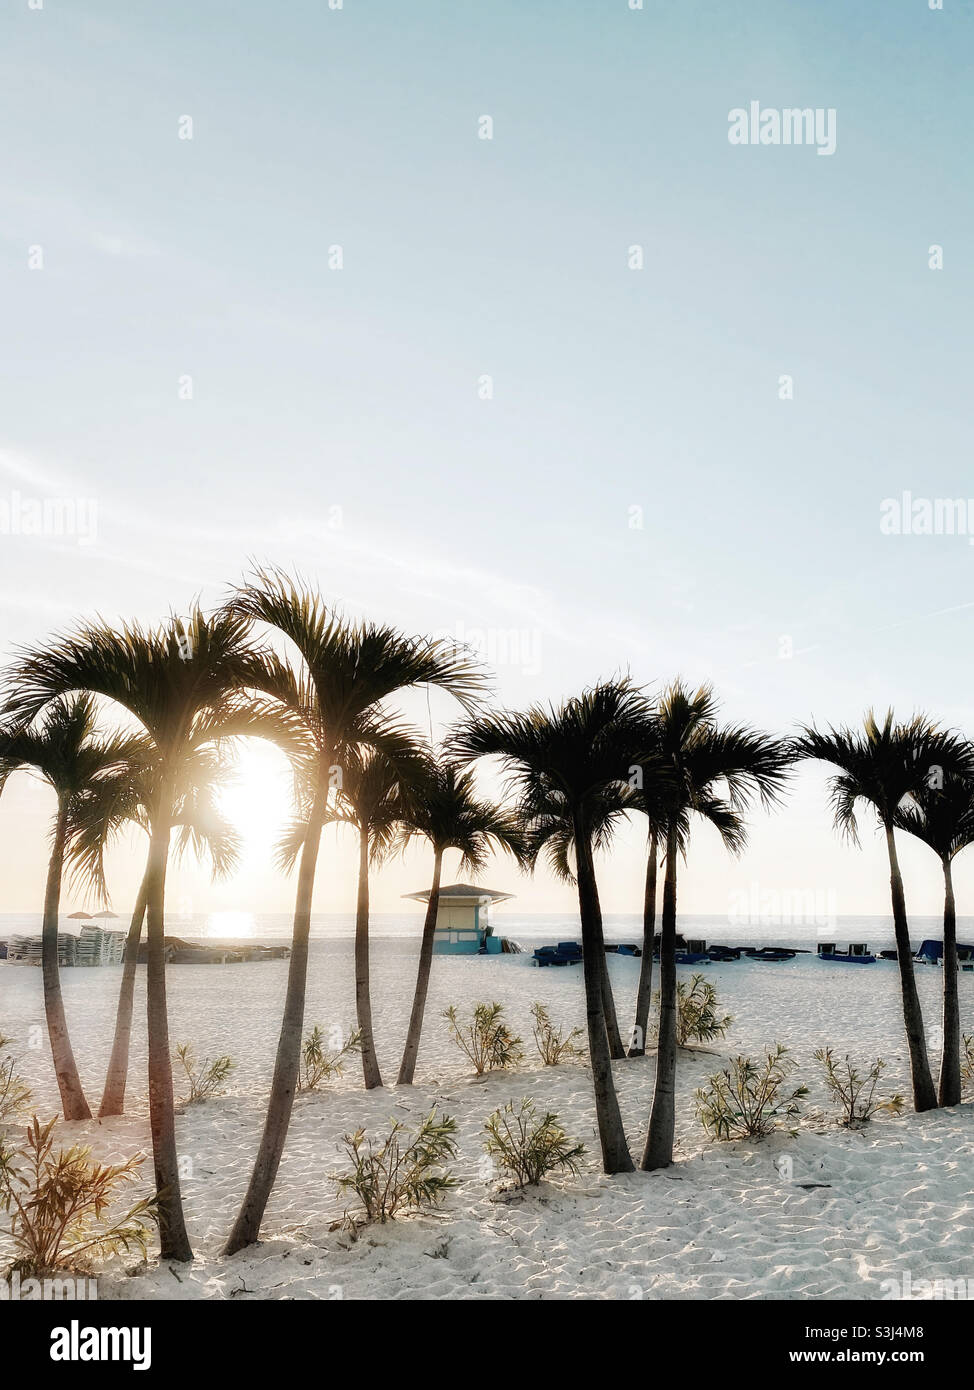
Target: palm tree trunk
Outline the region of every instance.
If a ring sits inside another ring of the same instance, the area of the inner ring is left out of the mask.
[[[83,1091],[70,1040],[63,1003],[58,962],[58,935],[60,896],[64,853],[67,834],[67,805],[59,801],[45,894],[41,951],[43,993],[47,1026],[64,1119],[70,1121],[90,1119],[91,1113]]]
[[[606,954],[603,943],[601,955],[601,989],[606,1030],[610,1056],[614,1060],[621,1060],[627,1056],[620,1033]]]
[[[113,1044],[99,1114],[100,1118],[123,1114],[127,1081],[135,983],[139,946],[146,907],[147,870],[139,890],[126,941]]]
[[[360,856],[355,935],[355,979],[357,1022],[361,1037],[361,1050],[365,1088],[370,1089],[383,1086],[374,1041],[370,991],[369,904],[369,831],[366,825],[360,831]]]
[[[600,905],[588,832],[576,817],[574,836],[576,856],[576,873],[582,934],[583,966],[586,1001],[586,1020],[598,1126],[604,1171],[609,1174],[633,1171],[633,1164],[626,1137],[614,1084],[603,1002],[603,974],[605,954]]]
[[[159,1221],[161,1258],[189,1262],[194,1257],[186,1230],[180,1188],[167,1005],[165,948],[165,891],[170,840],[171,814],[169,805],[163,801],[153,818],[145,883],[147,923],[147,1012],[149,1109]]]
[[[430,976],[439,895],[443,850],[436,847],[432,884],[422,938],[415,992],[403,1055],[397,1081],[398,1086],[412,1084],[417,1060]]]
[[[649,1023],[652,989],[652,972],[655,937],[658,843],[658,835],[654,830],[650,837],[645,889],[643,921],[643,940],[639,979],[637,989],[635,1019],[631,1043],[628,1052],[629,1057],[644,1056]]]
[[[958,990],[958,964],[956,934],[956,913],[950,857],[945,855],[943,862],[945,889],[943,959],[944,984],[943,995],[943,1041],[939,1088],[939,1105],[953,1106],[961,1103],[961,1077],[960,1058],[961,1038]]]
[[[256,1242],[267,1203],[274,1184],[282,1156],[299,1076],[304,1016],[311,917],[316,866],[327,799],[327,769],[329,758],[322,754],[322,773],[302,850],[298,879],[289,969],[282,1023],[264,1128],[247,1191],[223,1252],[230,1255]]]
[[[892,824],[885,827],[890,869],[890,885],[897,955],[900,977],[903,1012],[909,1050],[915,1111],[920,1112],[936,1108],[937,1098],[931,1074],[927,1053],[922,1013],[916,986],[902,878],[899,866]]]
[[[660,959],[660,1015],[656,1081],[648,1134],[640,1167],[649,1172],[672,1164],[675,1129],[675,1095],[677,1040],[676,924],[677,886],[677,831],[673,828],[667,832],[666,863],[662,909]]]

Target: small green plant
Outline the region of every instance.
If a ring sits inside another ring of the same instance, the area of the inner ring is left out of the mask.
[[[345,1060],[349,1055],[361,1049],[361,1031],[353,1031],[341,1045],[331,1051],[326,1051],[324,1034],[319,1026],[315,1025],[303,1041],[298,1090],[303,1091],[316,1090],[320,1085],[342,1074]]]
[[[190,1044],[181,1044],[176,1047],[176,1055],[181,1063],[190,1085],[189,1095],[183,1099],[185,1104],[198,1103],[221,1093],[222,1088],[235,1064],[229,1055],[220,1056],[211,1061],[207,1058],[197,1065],[194,1050]]]
[[[384,1223],[401,1216],[438,1207],[449,1190],[457,1185],[456,1180],[445,1168],[445,1164],[456,1157],[456,1121],[448,1116],[437,1117],[435,1105],[411,1136],[401,1121],[394,1121],[388,1134],[378,1142],[368,1138],[363,1128],[344,1138],[344,1145],[353,1169],[338,1178],[338,1194],[353,1192],[362,1205],[359,1212],[345,1212],[344,1223],[352,1231],[370,1223]]]
[[[540,1002],[535,1002],[530,1009],[534,1020],[534,1028],[533,1032],[536,1048],[545,1066],[557,1066],[563,1061],[570,1060],[584,1055],[584,1050],[576,1045],[576,1039],[581,1037],[583,1032],[582,1028],[575,1028],[565,1036],[564,1029],[555,1026],[546,1007]]]
[[[831,1048],[819,1048],[813,1056],[823,1067],[825,1083],[832,1099],[841,1109],[843,1126],[856,1127],[869,1121],[872,1115],[883,1109],[894,1114],[901,1114],[905,1104],[904,1097],[898,1094],[886,1099],[876,1097],[876,1091],[887,1062],[879,1057],[865,1073],[861,1073],[846,1055],[841,1062],[836,1062]]]
[[[0,1208],[10,1215],[9,1238],[17,1255],[8,1269],[33,1277],[87,1269],[92,1261],[135,1249],[145,1258],[148,1238],[156,1218],[156,1198],[142,1199],[117,1218],[109,1219],[106,1214],[120,1188],[136,1180],[145,1156],[139,1154],[118,1165],[104,1165],[90,1161],[90,1147],[76,1146],[54,1153],[53,1131],[56,1119],[43,1126],[34,1115],[28,1127],[22,1148],[8,1147],[0,1138]]]
[[[974,1083],[974,1035],[963,1034],[962,1043],[964,1055],[961,1062],[961,1068],[962,1080],[969,1084]]]
[[[551,1172],[563,1167],[573,1174],[578,1172],[577,1160],[585,1153],[584,1146],[568,1137],[560,1125],[558,1115],[548,1111],[538,1120],[535,1104],[525,1097],[517,1108],[513,1101],[492,1113],[485,1124],[487,1135],[485,1150],[512,1178],[517,1189],[530,1184],[536,1185]]]
[[[738,1056],[729,1067],[710,1077],[707,1087],[696,1091],[697,1113],[706,1130],[717,1140],[764,1137],[772,1133],[782,1120],[794,1119],[801,1111],[800,1101],[808,1094],[804,1083],[791,1090],[786,1089],[786,1083],[796,1067],[785,1046],[780,1043],[766,1053],[762,1066],[749,1058]]]
[[[683,1048],[691,1041],[708,1042],[723,1037],[734,1020],[732,1015],[720,1015],[717,991],[713,984],[699,973],[692,976],[689,982],[681,980],[677,985],[677,1044]],[[660,997],[657,992],[655,999],[658,1007]]]
[[[493,1070],[509,1069],[516,1066],[523,1056],[522,1039],[514,1034],[503,1018],[503,1005],[496,1002],[475,1004],[471,1022],[461,1025],[454,1005],[450,1006],[443,1015],[450,1023],[451,1036],[474,1065],[477,1075]]]
[[[7,1123],[23,1113],[29,1105],[32,1094],[31,1090],[22,1080],[17,1070],[16,1062],[12,1055],[4,1055],[7,1046],[11,1040],[0,1033],[0,1125]]]

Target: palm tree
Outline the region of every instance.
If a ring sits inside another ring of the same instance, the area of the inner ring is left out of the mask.
[[[958,992],[958,969],[955,898],[952,877],[952,864],[955,857],[974,842],[974,784],[969,777],[934,774],[911,793],[908,803],[899,808],[895,817],[896,825],[925,842],[940,858],[945,884],[943,960],[943,1037],[938,1099],[941,1106],[955,1106],[961,1102],[961,1034]]]
[[[390,723],[375,722],[368,736],[380,740],[381,747],[353,743],[341,753],[342,781],[333,804],[325,816],[326,823],[345,823],[355,828],[359,841],[359,867],[354,945],[356,1010],[365,1086],[368,1090],[383,1085],[375,1046],[371,1004],[369,927],[370,921],[370,864],[380,864],[389,852],[403,812],[401,785],[422,775],[427,754],[418,736]],[[289,872],[296,862],[306,835],[306,824],[300,820],[293,825],[278,851],[281,865]]]
[[[94,702],[85,695],[55,700],[46,708],[42,719],[0,734],[0,791],[11,773],[19,769],[32,770],[54,790],[57,798],[44,903],[41,955],[45,1015],[64,1118],[68,1120],[90,1119],[91,1113],[82,1087],[68,1031],[61,988],[58,958],[58,923],[64,862],[85,822],[85,797],[98,779],[110,774],[126,755],[126,741],[118,738],[107,739],[96,736]]]
[[[630,801],[646,817],[648,830],[647,861],[643,910],[643,940],[633,1030],[627,1056],[632,1057],[645,1055],[652,995],[652,979],[655,944],[656,911],[660,849],[666,842],[666,824],[663,800],[664,781],[657,766],[655,773],[648,778],[642,777],[631,787]],[[659,731],[654,727],[651,731],[651,743],[647,751],[651,751]]]
[[[717,723],[717,706],[710,686],[692,692],[679,680],[665,691],[656,709],[656,729],[644,772],[644,783],[655,780],[665,820],[665,865],[660,944],[660,1013],[656,1079],[652,1110],[641,1166],[646,1171],[668,1166],[673,1160],[677,1042],[676,933],[678,856],[687,849],[691,812],[713,824],[731,853],[740,853],[747,839],[741,813],[756,793],[767,806],[779,799],[789,755],[784,746],[766,735],[743,726],[722,728]]]
[[[798,756],[826,761],[840,770],[830,780],[829,791],[836,829],[854,844],[859,844],[856,810],[859,802],[870,804],[884,833],[890,869],[890,888],[905,1029],[909,1048],[915,1110],[919,1112],[937,1107],[937,1097],[929,1066],[921,1007],[916,986],[904,891],[894,832],[905,799],[919,796],[933,768],[948,776],[963,776],[970,770],[970,752],[960,739],[918,713],[907,724],[896,723],[891,709],[880,724],[871,709],[865,716],[863,731],[842,727],[820,732],[814,727],[805,727],[795,745]]]
[[[451,763],[429,764],[425,776],[403,787],[398,844],[402,850],[415,838],[427,839],[434,852],[433,872],[421,944],[414,997],[397,1084],[412,1085],[419,1048],[431,969],[443,857],[448,848],[461,851],[460,872],[480,873],[492,847],[502,848],[523,859],[523,840],[515,819],[495,803],[477,797],[472,772],[460,773]]]
[[[573,887],[577,887],[574,852],[574,831],[572,815],[563,794],[555,791],[543,813],[534,816],[527,830],[527,860],[533,870],[543,850],[555,875]],[[605,788],[594,809],[591,827],[593,853],[606,850],[610,844],[616,825],[635,805],[631,788],[619,784]],[[622,1060],[627,1054],[620,1033],[606,954],[604,950],[600,961],[602,1001],[611,1060]]]
[[[649,830],[643,911],[643,938],[639,977],[637,987],[634,1023],[630,1043],[627,1052],[628,1057],[644,1056],[652,995],[652,971],[655,946],[655,933],[660,837],[660,828],[652,825]]]
[[[256,1241],[283,1152],[298,1076],[304,1012],[312,902],[321,835],[332,793],[341,784],[342,770],[336,759],[357,743],[375,742],[374,721],[381,702],[406,687],[436,684],[454,695],[469,709],[484,686],[479,670],[463,651],[447,641],[405,636],[392,627],[370,623],[352,624],[326,609],[319,595],[277,571],[258,571],[252,583],[239,589],[230,602],[229,612],[265,624],[289,640],[301,657],[297,668],[273,653],[251,663],[250,684],[273,698],[302,722],[309,746],[299,769],[299,786],[309,789],[302,800],[304,831],[300,849],[291,952],[283,1018],[265,1124],[248,1188],[224,1250],[229,1255]]]
[[[22,654],[7,682],[6,716],[16,720],[31,719],[46,703],[69,691],[86,691],[105,697],[132,714],[153,746],[158,768],[151,799],[146,809],[150,840],[145,882],[148,941],[147,966],[147,1001],[150,1120],[162,1259],[192,1260],[182,1204],[177,1153],[166,992],[164,900],[171,834],[179,803],[186,764],[201,747],[244,734],[286,737],[280,714],[241,694],[239,688],[255,657],[247,642],[248,621],[243,615],[223,613],[207,618],[195,604],[186,620],[174,616],[153,629],[132,622],[116,629],[101,621],[84,625],[74,634],[54,640],[49,646]]]
[[[113,775],[102,779],[87,791],[83,827],[71,849],[71,858],[94,882],[105,883],[104,856],[109,843],[132,825],[150,834],[148,810],[152,803],[158,766],[153,747],[146,738],[134,739],[126,764]],[[176,857],[193,850],[199,857],[208,852],[214,878],[228,877],[239,861],[239,836],[219,810],[218,797],[228,764],[214,748],[204,747],[196,749],[184,762],[181,787],[174,800],[173,821]],[[136,972],[146,905],[147,868],[140,885],[127,936],[111,1054],[98,1118],[124,1114]]]
[[[616,796],[627,781],[636,751],[649,740],[645,727],[652,710],[641,691],[626,679],[601,683],[556,707],[535,705],[524,713],[506,712],[482,716],[461,727],[449,742],[450,751],[459,758],[499,755],[505,765],[518,798],[520,819],[529,827],[551,810],[552,802],[561,800],[571,821],[582,937],[587,1030],[599,1134],[605,1172],[632,1171],[633,1167],[613,1081],[603,996],[604,943],[601,912],[593,858],[593,840],[605,814],[605,798]]]

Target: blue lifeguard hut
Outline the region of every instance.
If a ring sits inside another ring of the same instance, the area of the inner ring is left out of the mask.
[[[513,895],[469,884],[457,883],[442,887],[439,893],[433,950],[435,954],[461,954],[500,953],[502,949],[501,939],[492,935],[489,919],[489,908],[494,903],[510,899]],[[404,895],[408,899],[428,903],[431,892],[427,890]]]

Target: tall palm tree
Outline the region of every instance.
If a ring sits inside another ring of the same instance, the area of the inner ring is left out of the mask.
[[[528,826],[550,811],[552,800],[561,798],[571,819],[582,938],[587,1030],[597,1116],[604,1168],[609,1174],[633,1169],[612,1075],[603,996],[604,937],[593,855],[593,840],[604,815],[606,795],[613,796],[626,784],[635,754],[648,740],[644,725],[651,719],[651,707],[642,692],[626,679],[601,683],[557,706],[533,706],[524,713],[506,712],[485,715],[461,726],[448,744],[456,757],[500,756],[518,799],[520,819]]]
[[[390,851],[403,813],[401,790],[404,779],[408,784],[424,774],[427,753],[417,734],[388,722],[376,721],[368,735],[379,740],[382,746],[352,743],[341,755],[342,779],[325,822],[351,825],[357,832],[359,844],[359,864],[354,945],[356,1012],[366,1090],[383,1085],[374,1041],[370,981],[370,865],[380,864]],[[303,820],[293,824],[279,849],[279,861],[288,872],[294,867],[304,842],[306,826]]]
[[[572,813],[562,793],[554,791],[547,807],[542,814],[535,815],[528,826],[526,843],[528,863],[533,870],[543,850],[554,873],[566,883],[577,888],[577,881]],[[625,817],[635,804],[631,789],[621,784],[605,788],[594,809],[591,827],[593,853],[608,849],[618,821]],[[611,1060],[622,1060],[627,1054],[620,1033],[606,954],[604,950],[600,961],[602,1001]]]
[[[958,991],[958,968],[955,897],[952,876],[952,864],[957,855],[974,842],[974,783],[968,776],[934,775],[915,789],[906,803],[896,813],[896,825],[926,843],[941,861],[945,890],[944,907],[942,1049],[938,1099],[941,1106],[955,1106],[961,1102],[961,1033]]]
[[[403,849],[415,838],[425,838],[433,849],[433,873],[421,943],[415,991],[397,1085],[412,1085],[420,1042],[431,969],[443,858],[448,849],[461,851],[460,872],[476,874],[483,870],[492,847],[504,849],[523,859],[522,836],[514,817],[497,804],[478,797],[471,772],[459,772],[451,763],[429,763],[425,776],[401,787],[402,799],[398,845]]]
[[[658,763],[648,777],[641,775],[631,786],[630,801],[646,818],[648,835],[643,911],[643,940],[633,1029],[627,1055],[632,1057],[645,1055],[652,995],[652,980],[655,945],[656,912],[658,889],[658,874],[661,848],[666,842],[666,823],[663,793],[666,785]],[[650,730],[651,742],[645,752],[652,752],[659,730],[654,726]]]
[[[207,618],[195,604],[186,619],[175,616],[150,629],[134,622],[115,628],[101,621],[85,624],[75,633],[54,640],[46,647],[22,653],[7,681],[5,712],[10,719],[33,718],[44,705],[68,691],[87,691],[106,698],[133,715],[154,747],[158,772],[147,812],[150,839],[145,884],[148,939],[147,966],[147,1001],[150,1120],[162,1259],[192,1260],[183,1211],[177,1154],[165,976],[165,891],[172,827],[179,802],[185,765],[200,747],[245,734],[285,737],[280,714],[242,696],[239,688],[255,657],[247,642],[248,620],[243,615],[223,613]]]
[[[903,882],[894,838],[898,814],[907,798],[920,795],[932,769],[940,769],[944,776],[964,776],[970,769],[970,752],[961,739],[917,713],[908,723],[897,723],[890,709],[880,724],[872,710],[866,714],[862,731],[841,727],[821,732],[813,726],[804,728],[796,743],[797,755],[827,762],[840,770],[829,783],[830,801],[836,829],[854,844],[859,843],[856,809],[861,801],[871,806],[884,833],[890,870],[890,888],[905,1030],[909,1049],[915,1110],[919,1112],[937,1107],[937,1096],[929,1066],[922,1013],[916,985]]]
[[[105,884],[104,857],[109,844],[132,825],[150,834],[148,810],[153,800],[158,763],[152,744],[145,738],[134,739],[127,762],[114,775],[102,779],[86,792],[83,827],[71,848],[70,858],[94,882]],[[227,770],[226,759],[213,747],[201,747],[185,760],[173,808],[174,847],[177,858],[192,850],[198,857],[208,853],[214,878],[228,877],[239,861],[240,836],[219,810],[218,798]],[[146,905],[147,868],[140,884],[127,935],[112,1048],[98,1118],[123,1115],[127,1082],[136,972]]]
[[[663,693],[655,712],[656,734],[648,752],[644,780],[655,779],[665,821],[665,872],[662,908],[660,955],[660,1020],[654,1100],[641,1165],[645,1171],[667,1166],[673,1162],[677,1044],[676,926],[678,858],[688,842],[691,813],[713,824],[731,853],[740,853],[747,839],[741,813],[756,794],[766,806],[779,799],[789,755],[784,745],[764,734],[743,726],[722,728],[717,723],[717,704],[709,685],[692,692],[678,680]]]
[[[643,913],[643,939],[633,1027],[627,1057],[643,1056],[645,1052],[652,995],[652,984],[660,848],[660,829],[651,825],[648,834],[647,863],[644,890]]]
[[[318,594],[278,571],[259,571],[251,583],[235,591],[228,611],[263,624],[290,641],[301,657],[297,666],[272,653],[252,662],[250,685],[269,695],[301,721],[310,747],[299,770],[299,786],[311,789],[302,806],[304,833],[300,850],[291,953],[282,1025],[264,1128],[248,1188],[224,1250],[229,1255],[256,1241],[284,1148],[297,1082],[303,1026],[312,902],[321,835],[333,793],[341,781],[341,765],[335,759],[357,743],[374,743],[374,720],[382,702],[406,687],[439,685],[471,709],[484,685],[479,669],[462,650],[447,641],[405,636],[392,627],[371,623],[351,624],[326,608]]]
[[[52,788],[58,801],[53,826],[42,923],[41,960],[46,1021],[64,1118],[68,1120],[90,1119],[90,1110],[83,1091],[69,1035],[63,1001],[58,962],[59,909],[64,863],[85,823],[85,797],[98,779],[109,775],[126,757],[127,740],[96,735],[96,713],[93,700],[84,695],[54,700],[44,712],[42,719],[0,734],[0,792],[11,773],[21,768],[35,773]]]

